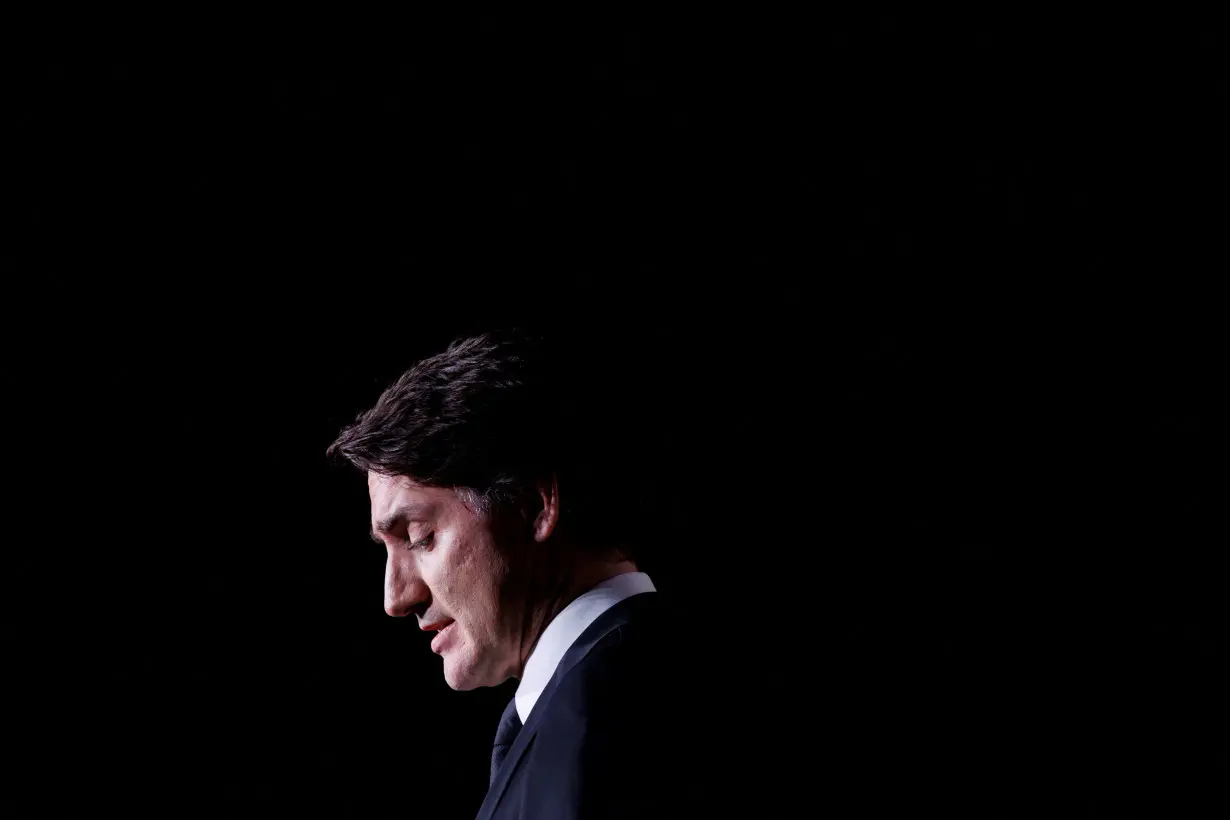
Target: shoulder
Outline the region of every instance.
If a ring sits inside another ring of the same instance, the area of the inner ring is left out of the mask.
[[[635,726],[657,716],[661,706],[679,699],[683,690],[696,680],[698,672],[689,648],[693,643],[682,626],[670,600],[655,592],[624,601],[630,606],[629,616],[604,634],[578,663],[561,676],[543,714],[544,726],[597,721],[625,721]]]
[[[682,683],[687,671],[676,661],[682,655],[671,651],[673,640],[669,607],[648,601],[642,613],[606,633],[576,665],[560,678],[549,699],[534,708],[543,708],[525,763],[528,792],[565,800],[573,805],[601,805],[610,816],[641,816],[670,795],[666,792],[686,794],[687,784],[677,781],[666,783],[662,776],[695,739],[698,716],[690,709]]]

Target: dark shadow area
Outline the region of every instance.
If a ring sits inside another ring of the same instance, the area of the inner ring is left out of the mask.
[[[423,634],[381,612],[382,550],[368,541],[363,477],[323,457],[334,434],[413,361],[494,323],[529,322],[573,337],[578,379],[611,362],[610,407],[651,420],[642,475],[657,504],[644,518],[651,576],[694,615],[695,689],[728,741],[678,765],[713,769],[714,803],[746,816],[873,816],[932,808],[949,817],[1215,816],[1226,808],[1226,561],[1214,509],[1213,395],[1225,374],[1220,310],[1212,295],[1224,261],[1225,83],[1215,78],[1225,32],[1202,21],[943,19],[872,14],[821,20],[480,18],[314,35],[283,25],[270,35],[78,41],[18,27],[4,93],[10,240],[3,248],[9,520],[2,571],[6,760],[0,814],[11,817],[280,815],[471,818],[483,798],[493,728],[513,689],[451,693]]]

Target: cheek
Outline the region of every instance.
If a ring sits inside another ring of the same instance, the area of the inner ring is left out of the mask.
[[[494,631],[500,619],[500,606],[499,593],[504,584],[507,567],[489,542],[484,539],[473,541],[462,541],[451,544],[453,560],[447,562],[440,575],[441,591],[458,611],[454,618],[463,613],[471,628],[487,633]]]

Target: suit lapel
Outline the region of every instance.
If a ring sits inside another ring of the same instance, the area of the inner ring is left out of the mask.
[[[498,805],[520,760],[531,744],[551,698],[563,678],[604,638],[613,631],[629,623],[641,611],[654,601],[656,593],[646,592],[631,596],[614,605],[597,618],[578,638],[565,654],[555,672],[536,702],[528,721],[517,736],[485,798],[477,816],[477,820],[488,820]]]

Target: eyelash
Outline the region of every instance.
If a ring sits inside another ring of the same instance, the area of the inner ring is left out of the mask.
[[[430,544],[434,536],[434,531],[418,541],[409,544],[407,549],[413,549],[425,547]]]

